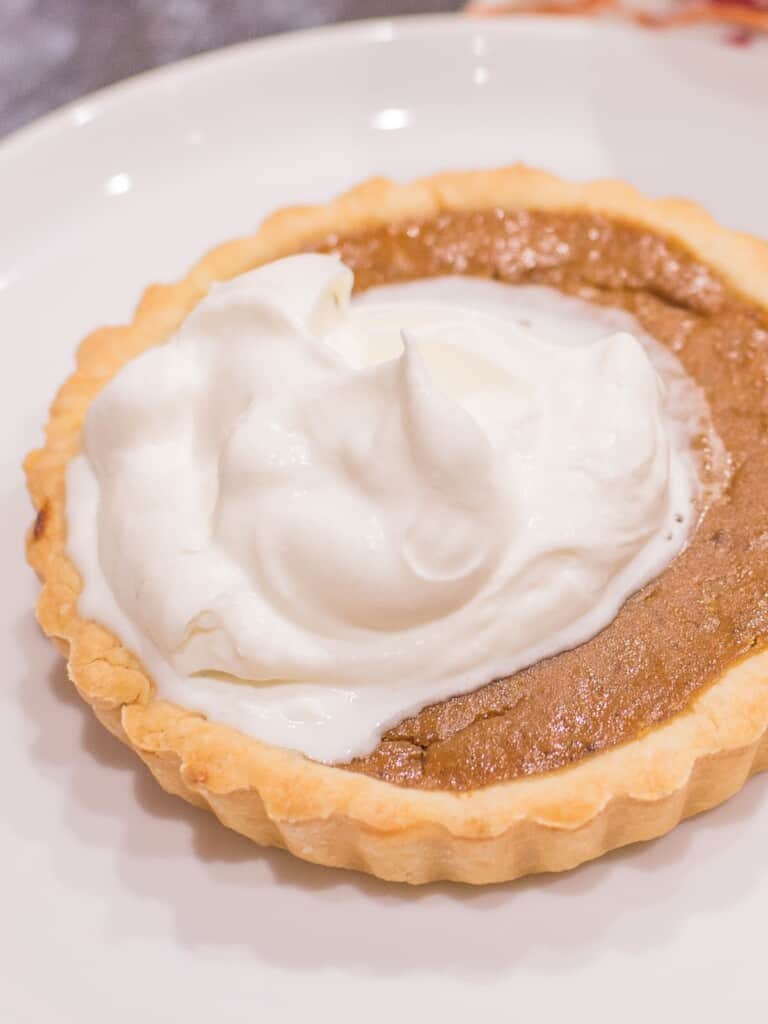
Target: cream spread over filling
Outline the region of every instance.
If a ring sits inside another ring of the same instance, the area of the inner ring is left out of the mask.
[[[141,658],[163,697],[264,740],[331,763],[368,753],[388,727],[429,704],[466,691],[587,640],[610,622],[623,602],[681,550],[693,526],[701,491],[690,441],[706,427],[706,403],[670,353],[641,333],[628,314],[595,308],[547,289],[449,277],[381,288],[351,302],[352,273],[333,255],[291,256],[214,287],[172,339],[129,362],[93,401],[85,421],[83,450],[68,472],[68,549],[85,580],[79,611],[109,627]]]

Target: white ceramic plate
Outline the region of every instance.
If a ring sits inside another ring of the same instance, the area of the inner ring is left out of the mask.
[[[476,891],[441,885],[414,891],[299,863],[283,852],[262,852],[159,790],[143,768],[96,724],[67,683],[62,665],[34,626],[31,609],[38,588],[21,558],[22,533],[31,516],[18,468],[23,453],[37,442],[51,393],[69,370],[75,345],[89,327],[126,318],[145,283],[175,277],[211,243],[248,230],[277,203],[322,199],[374,172],[406,177],[446,168],[492,165],[522,159],[571,176],[618,175],[652,193],[687,193],[732,225],[768,235],[768,66],[763,48],[751,52],[675,35],[644,34],[620,26],[540,19],[485,22],[439,18],[348,26],[237,48],[164,70],[80,102],[12,139],[0,149],[0,335],[3,351],[0,451],[2,471],[0,620],[6,625],[0,741],[0,1018],[9,1024],[239,1021],[412,1019],[431,1012],[445,1020],[549,1020],[557,1013],[575,1019],[635,1021],[758,1016],[763,1003],[768,795],[760,778],[723,808],[685,824],[665,839],[618,853],[568,874]]]

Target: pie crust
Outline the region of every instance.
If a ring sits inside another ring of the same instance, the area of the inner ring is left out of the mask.
[[[679,199],[650,200],[621,182],[568,183],[521,165],[493,171],[442,174],[405,185],[374,178],[324,206],[287,208],[271,216],[253,236],[229,242],[208,253],[177,285],[154,285],[144,294],[131,325],[98,329],[81,343],[75,370],[53,402],[44,447],[29,454],[24,467],[37,516],[27,538],[28,559],[43,581],[37,612],[40,624],[67,656],[69,676],[101,722],[140,756],[164,789],[213,812],[223,824],[263,845],[282,846],[304,860],[365,871],[384,879],[420,883],[444,879],[480,884],[509,880],[529,873],[567,869],[622,845],[662,835],[684,818],[714,806],[740,789],[750,774],[768,768],[768,650],[742,659],[696,696],[684,712],[629,742],[561,769],[463,792],[408,789],[364,775],[314,762],[298,753],[269,745],[157,698],[151,681],[134,655],[108,629],[79,617],[76,600],[83,586],[77,568],[66,555],[65,476],[67,463],[80,449],[81,430],[88,403],[129,359],[168,338],[215,282],[228,279],[266,262],[319,243],[332,233],[341,236],[408,219],[427,219],[445,211],[537,209],[604,214],[649,229],[679,242],[753,302],[768,308],[768,244],[718,226],[701,208]]]

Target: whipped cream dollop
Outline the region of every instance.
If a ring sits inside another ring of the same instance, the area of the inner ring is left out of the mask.
[[[629,595],[662,569],[684,544],[694,521],[699,486],[690,446],[706,410],[674,364],[671,403],[647,349],[627,330],[604,330],[578,301],[489,282],[444,280],[384,289],[351,303],[352,274],[335,256],[307,254],[286,258],[214,287],[171,340],[129,362],[93,402],[86,418],[83,453],[71,463],[68,478],[69,550],[85,576],[80,611],[114,629],[141,657],[163,696],[258,737],[328,762],[368,753],[385,729],[428,704],[464,692],[584,641],[609,623]]]

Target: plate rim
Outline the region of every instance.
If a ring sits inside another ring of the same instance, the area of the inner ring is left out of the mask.
[[[81,127],[76,118],[77,111],[86,105],[98,108],[87,123],[91,123],[137,97],[180,78],[182,86],[191,78],[228,63],[251,60],[255,56],[299,49],[306,50],[331,45],[339,41],[346,43],[375,42],[388,43],[429,31],[460,35],[491,27],[493,32],[511,35],[544,27],[556,34],[597,34],[641,38],[648,30],[631,23],[577,15],[565,16],[551,12],[525,13],[496,18],[459,11],[355,19],[296,30],[289,30],[239,41],[197,53],[135,73],[69,100],[0,137],[0,174],[13,159],[38,144],[44,144],[51,136]],[[692,47],[712,50],[713,40],[702,35],[677,35]]]

